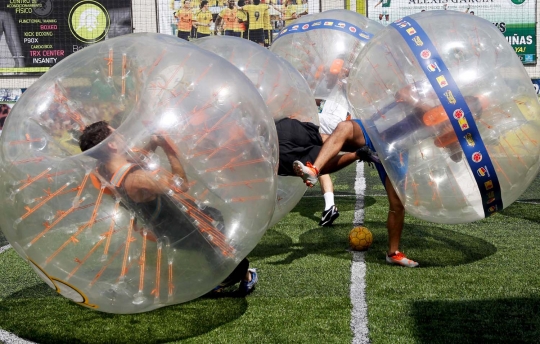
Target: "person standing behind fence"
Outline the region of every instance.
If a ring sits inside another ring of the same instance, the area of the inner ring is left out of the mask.
[[[197,38],[201,38],[210,36],[211,32],[210,28],[212,21],[212,14],[209,9],[208,2],[207,0],[203,0],[200,5],[200,11],[196,14],[194,25],[197,29]]]
[[[272,26],[270,16],[270,6],[266,4],[266,0],[261,0],[261,4],[267,7],[266,8],[266,9],[264,17],[264,26],[263,24],[265,43],[264,41],[264,46],[267,47],[272,43]]]
[[[200,0],[191,0],[191,8],[193,16],[193,21],[196,21],[197,14],[200,12]],[[197,27],[194,25],[192,25],[191,29],[191,33],[190,35],[192,39],[195,39],[197,36]]]
[[[290,25],[293,21],[297,19],[296,12],[296,6],[292,5],[292,0],[290,4],[289,0],[286,0],[284,4],[285,9],[280,9],[276,7],[273,5],[271,5],[274,9],[282,14],[282,20],[284,20],[284,26],[286,27]]]
[[[184,6],[175,13],[175,17],[177,18],[177,27],[178,29],[177,36],[182,39],[189,41],[189,38],[192,26],[193,18],[193,13],[192,13],[190,0],[184,0]]]
[[[268,11],[268,6],[265,4],[261,4],[259,0],[253,0],[253,4],[251,4],[239,7],[238,8],[247,12],[249,18],[248,39],[260,45],[264,46],[265,41],[264,30],[264,17]]]
[[[214,34],[217,35],[219,30],[223,29],[225,35],[230,36],[235,36],[240,37],[240,32],[236,32],[235,30],[238,25],[237,12],[239,11],[235,8],[235,4],[234,0],[230,0],[228,3],[228,7],[222,10],[219,14],[216,20]]]

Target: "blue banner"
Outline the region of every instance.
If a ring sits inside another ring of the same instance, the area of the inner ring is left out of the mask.
[[[370,40],[374,35],[370,33],[364,31],[357,26],[350,23],[334,19],[322,19],[304,23],[294,24],[294,23],[281,30],[277,37],[274,40],[274,41],[285,35],[296,33],[305,32],[313,30],[322,29],[329,29],[338,31],[346,33],[362,41],[366,42]]]
[[[485,216],[487,217],[498,211],[503,209],[500,185],[493,164],[481,137],[470,109],[467,104],[457,85],[433,43],[420,25],[413,19],[407,16],[391,24],[393,28],[397,30],[410,48],[439,98],[452,126],[477,183],[481,196]]]

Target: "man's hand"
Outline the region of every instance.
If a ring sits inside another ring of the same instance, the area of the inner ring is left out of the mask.
[[[160,135],[152,135],[150,142],[150,145],[155,148],[153,150],[159,146],[159,147],[166,148],[164,147],[169,145],[168,144],[164,137]]]

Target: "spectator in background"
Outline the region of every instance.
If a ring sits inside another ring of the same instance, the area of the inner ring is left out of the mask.
[[[196,38],[201,38],[210,36],[211,32],[210,28],[213,21],[212,14],[209,9],[209,5],[207,0],[203,0],[200,5],[200,10],[197,14],[195,18],[194,25],[197,29],[197,33]]]
[[[238,21],[237,14],[239,10],[235,8],[235,4],[234,0],[230,0],[228,3],[228,7],[222,10],[219,14],[216,20],[214,34],[217,35],[219,31],[224,30],[224,35],[231,36],[241,37],[240,32],[235,30],[239,24]]]
[[[286,0],[283,6],[285,9],[280,9],[276,7],[273,5],[271,5],[274,9],[282,14],[282,19],[285,23],[284,24],[285,27],[289,26],[294,20],[298,18],[296,14],[296,10],[297,8],[291,2],[295,0]]]
[[[178,31],[177,36],[182,39],[189,41],[189,38],[192,26],[193,20],[193,15],[191,7],[191,3],[190,0],[184,0],[184,6],[175,13],[175,17],[177,18],[177,23]]]
[[[196,19],[197,14],[200,12],[200,0],[191,0],[191,5],[193,16],[193,21],[197,20]],[[191,32],[191,38],[193,39],[197,37],[197,29],[195,25],[192,25]]]
[[[261,4],[259,0],[253,0],[253,4],[247,4],[237,8],[246,12],[247,12],[249,18],[248,39],[264,47],[265,42],[264,27],[264,17],[268,11],[268,6],[265,4]]]
[[[266,0],[261,0],[261,4],[265,5],[266,6],[266,10],[264,14],[264,19],[263,17],[264,22],[263,26],[264,32],[264,45],[265,47],[269,47],[272,42],[272,26],[270,18],[270,9],[269,5],[266,4]],[[270,4],[271,6],[271,1]]]

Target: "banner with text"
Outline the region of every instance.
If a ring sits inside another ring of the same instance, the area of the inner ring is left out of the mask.
[[[537,59],[536,14],[536,0],[367,0],[368,18],[377,21],[385,26],[403,17],[419,12],[433,10],[449,10],[460,11],[481,17],[492,22],[501,31],[525,65],[536,64]]]
[[[79,1],[67,0],[2,0],[0,6],[0,74],[6,75],[43,73],[67,56],[93,43],[132,32],[132,17],[131,0],[83,0]]]

